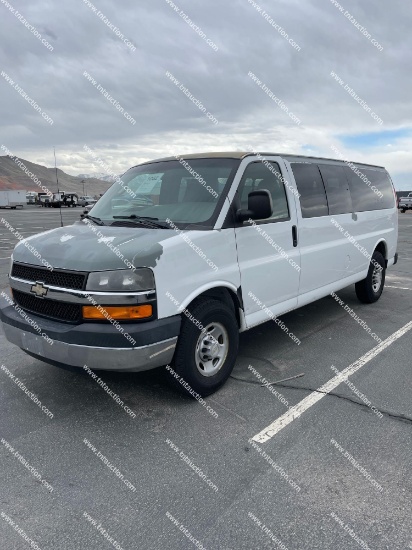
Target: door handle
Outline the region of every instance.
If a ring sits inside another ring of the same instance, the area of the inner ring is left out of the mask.
[[[298,242],[297,226],[293,224],[292,228],[292,232],[293,246],[297,248]]]

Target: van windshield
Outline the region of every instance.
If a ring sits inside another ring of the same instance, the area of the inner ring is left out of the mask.
[[[240,162],[239,160],[223,158],[209,158],[203,159],[176,160],[150,163],[131,168],[109,189],[91,210],[90,215],[101,219],[105,224],[142,223],[146,220],[148,227],[151,223],[168,228],[173,227],[170,221],[180,228],[195,224],[210,227],[214,225],[226,195]]]

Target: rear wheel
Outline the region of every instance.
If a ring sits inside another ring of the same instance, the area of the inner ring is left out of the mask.
[[[194,392],[202,396],[206,396],[213,393],[226,382],[234,366],[238,351],[239,337],[239,331],[234,309],[222,302],[207,298],[195,302],[188,308],[192,319],[184,316],[182,321],[181,330],[173,360],[171,364],[172,368],[181,378],[180,382],[171,375],[170,380],[184,392],[191,394],[190,390],[181,384],[185,381]]]
[[[364,280],[356,283],[355,288],[358,299],[364,303],[374,303],[379,299],[383,291],[385,280],[385,271],[386,273],[385,261],[381,253],[377,251],[375,251],[372,257],[367,276]]]
[[[406,209],[402,209],[401,212],[401,213],[405,213],[406,211]]]

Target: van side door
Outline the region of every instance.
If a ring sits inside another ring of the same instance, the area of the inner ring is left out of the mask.
[[[354,221],[352,201],[348,182],[343,167],[337,164],[323,162],[291,161],[291,167],[297,188],[300,194],[300,205],[298,209],[298,221],[300,228],[301,264],[302,268],[298,302],[300,306],[326,295],[331,290],[326,288],[331,284],[334,288],[346,286],[342,282],[354,275],[354,258],[357,251],[353,246],[347,236],[352,234],[354,230]],[[347,285],[354,281],[348,280]]]
[[[267,189],[272,197],[273,207],[273,214],[269,219],[238,222],[235,223],[235,232],[246,323],[248,328],[270,319],[271,314],[278,315],[296,307],[300,274],[300,260],[295,200],[293,192],[297,191],[287,180],[287,174],[284,161],[279,157],[270,157],[257,161],[255,156],[251,161],[247,159],[234,199],[234,205],[243,210],[248,210],[248,193],[257,190]]]

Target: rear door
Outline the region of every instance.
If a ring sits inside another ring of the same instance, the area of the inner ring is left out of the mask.
[[[270,314],[278,315],[296,307],[300,273],[300,260],[298,242],[295,198],[293,194],[296,190],[287,180],[287,174],[284,161],[278,157],[268,157],[262,161],[253,160],[246,163],[235,197],[236,204],[242,209],[247,209],[249,192],[256,190],[266,189],[271,193],[273,204],[273,213],[270,219],[250,221],[236,224],[235,229],[244,306],[247,326],[251,327],[270,318]]]
[[[344,168],[349,183],[356,220],[353,230],[353,234],[356,245],[354,253],[354,271],[363,272],[367,271],[370,261],[368,255],[372,254],[378,242],[383,239],[387,245],[388,260],[393,258],[396,252],[397,236],[397,215],[394,191],[388,173],[383,169],[358,165],[356,168],[356,172],[348,167]]]

